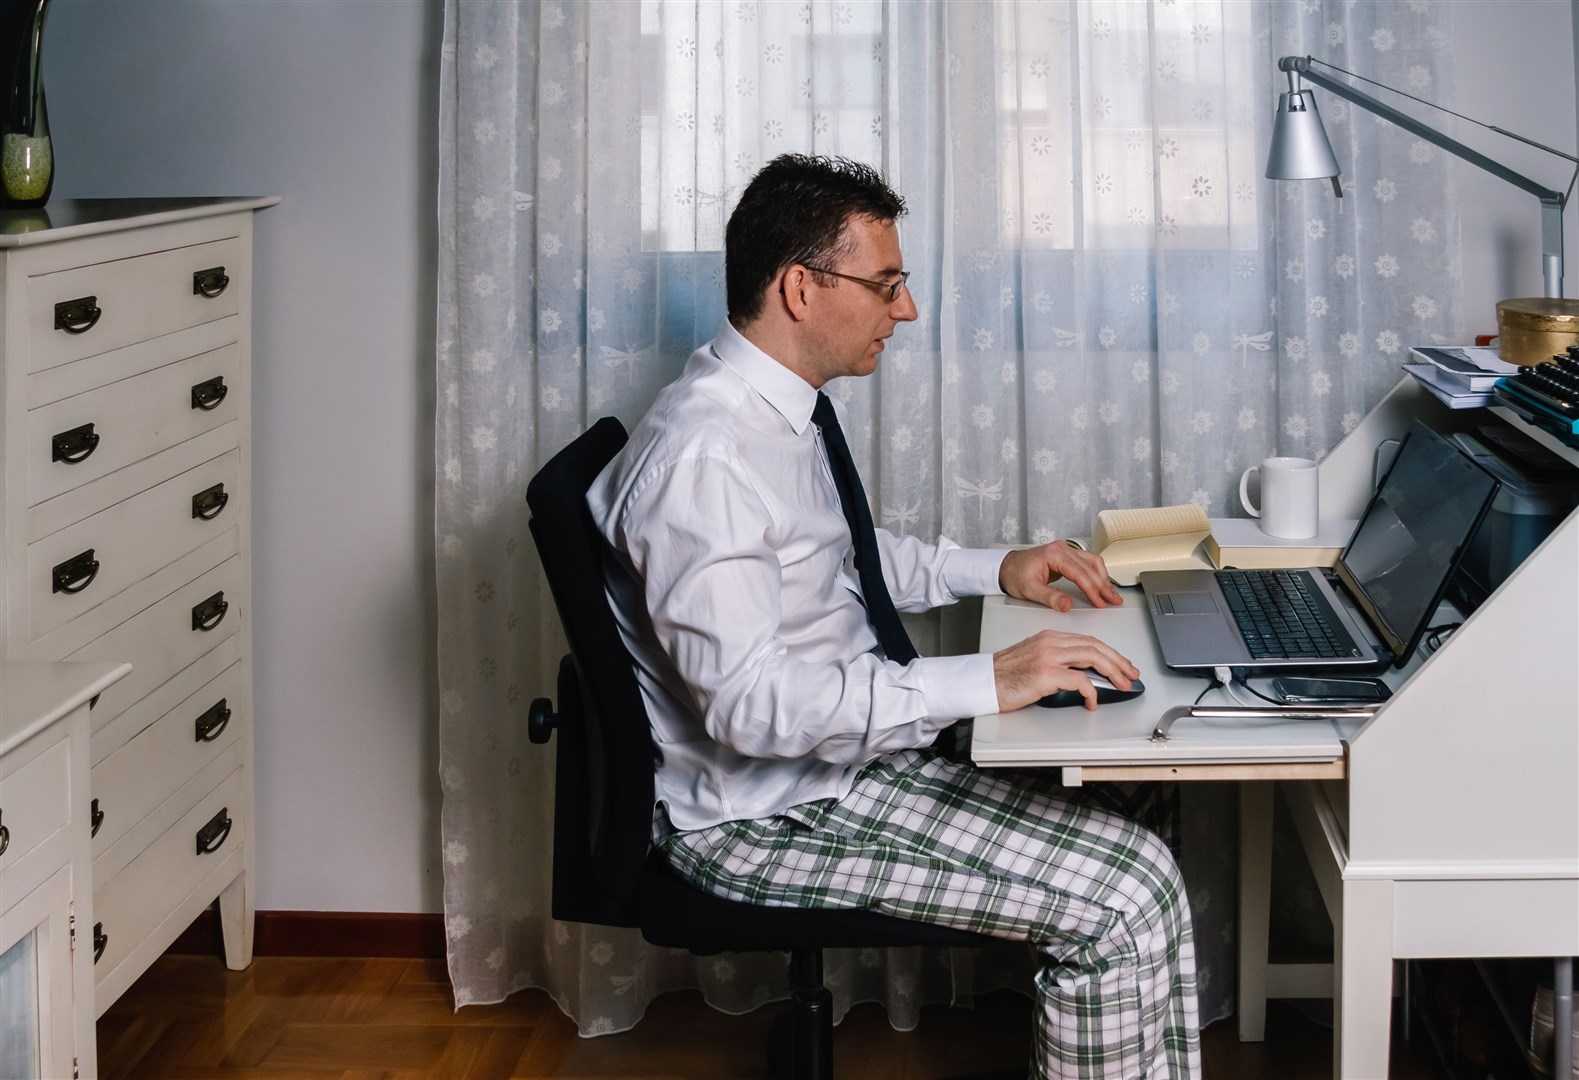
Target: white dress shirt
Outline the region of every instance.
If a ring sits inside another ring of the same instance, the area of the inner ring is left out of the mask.
[[[660,753],[655,792],[676,829],[693,830],[725,821],[768,816],[800,803],[846,795],[860,766],[887,752],[929,745],[939,731],[959,719],[998,711],[991,655],[920,658],[905,666],[885,660],[863,606],[852,544],[819,429],[810,420],[818,391],[744,338],[725,320],[715,340],[694,352],[678,380],[663,389],[622,450],[594,482],[587,497],[595,522],[614,550],[608,593],[624,640],[636,661],[638,679]],[[997,593],[1003,551],[962,549],[945,538],[933,545],[876,529],[886,583],[897,609],[917,612],[967,596]]]

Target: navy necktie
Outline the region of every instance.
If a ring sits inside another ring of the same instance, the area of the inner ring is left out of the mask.
[[[883,578],[880,555],[869,507],[848,446],[829,398],[819,390],[812,418],[821,430],[831,469],[854,546],[855,559],[869,620],[887,659],[906,665],[918,655],[903,626]]]

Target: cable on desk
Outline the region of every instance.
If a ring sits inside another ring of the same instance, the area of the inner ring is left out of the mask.
[[[1453,622],[1427,628],[1424,639],[1424,645],[1427,651],[1427,656],[1433,653],[1442,646],[1448,636],[1460,626],[1463,622]]]
[[[1250,673],[1248,668],[1240,666],[1218,667],[1214,669],[1214,683],[1223,687],[1225,693],[1237,703],[1249,707],[1255,707],[1254,702],[1248,702],[1235,692],[1234,683],[1241,685],[1254,696],[1268,703],[1282,707],[1288,704],[1288,702],[1273,698],[1256,690],[1249,682]]]
[[[1248,680],[1242,678],[1239,683],[1249,692],[1262,700],[1278,706],[1285,706],[1289,704],[1287,701],[1281,700],[1262,693],[1249,684]]]
[[[1237,704],[1249,708],[1257,708],[1256,702],[1247,700],[1236,691],[1236,686],[1244,686],[1249,689],[1243,681],[1226,683],[1224,689],[1225,693]]]

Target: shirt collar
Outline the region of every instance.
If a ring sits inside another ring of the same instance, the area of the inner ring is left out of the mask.
[[[765,353],[741,334],[725,317],[712,344],[715,355],[738,375],[783,416],[797,435],[803,434],[811,419],[818,391],[798,375]]]

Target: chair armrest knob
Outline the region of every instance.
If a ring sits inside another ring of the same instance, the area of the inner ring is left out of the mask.
[[[536,698],[531,703],[527,722],[528,734],[530,741],[537,744],[545,744],[550,740],[553,731],[558,725],[558,717],[552,710],[552,701],[548,698]]]

